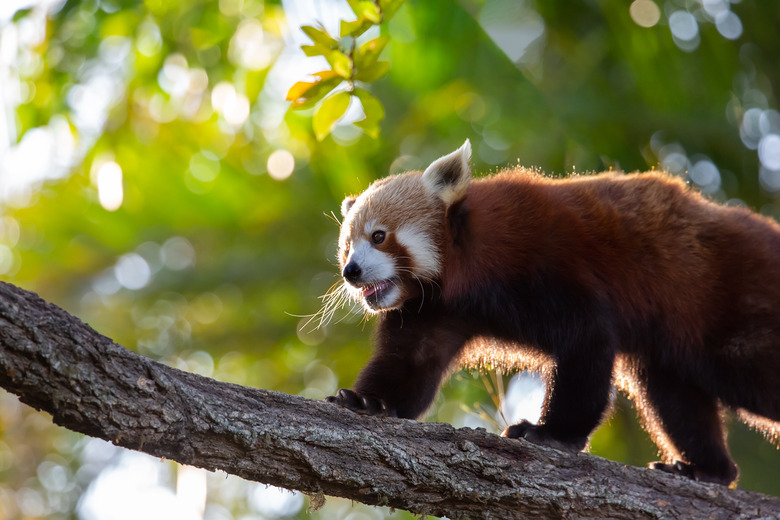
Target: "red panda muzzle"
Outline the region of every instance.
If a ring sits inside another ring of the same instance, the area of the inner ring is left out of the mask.
[[[343,278],[349,282],[354,284],[358,283],[362,274],[362,270],[356,262],[352,261],[347,264],[344,268],[342,274]]]
[[[363,288],[362,294],[363,298],[367,298],[372,295],[382,291],[393,284],[389,281],[385,280],[375,284],[371,284]]]

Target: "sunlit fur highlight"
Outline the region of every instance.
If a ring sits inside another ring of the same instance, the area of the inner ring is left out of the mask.
[[[722,418],[726,408],[776,442],[780,430],[780,225],[746,209],[713,204],[680,180],[660,172],[628,174],[613,172],[555,180],[522,167],[472,181],[468,167],[469,143],[425,169],[378,180],[362,194],[344,200],[338,262],[342,271],[350,260],[351,244],[369,240],[377,229],[387,233],[385,240],[372,246],[393,259],[393,283],[401,296],[380,309],[366,305],[368,312],[379,312],[374,355],[358,378],[352,394],[344,392],[330,399],[355,410],[417,418],[429,408],[443,379],[460,366],[540,370],[548,388],[539,425],[513,424],[505,435],[572,451],[583,450],[590,435],[608,414],[615,385],[632,397],[643,423],[668,462],[678,458],[682,464],[654,466],[698,479],[728,484],[737,478],[737,469],[728,452]],[[365,300],[365,285],[381,281],[358,277],[334,291],[333,301]]]
[[[443,232],[440,221],[435,217],[443,208],[442,202],[429,194],[421,180],[421,172],[412,172],[378,180],[358,197],[346,199],[342,207],[345,212],[339,239],[339,261],[341,269],[349,262],[355,244],[370,241],[373,232],[378,230],[387,231],[386,243],[376,246],[379,251],[395,254],[394,274],[388,279],[402,291],[398,304],[424,292],[426,284],[435,282],[441,271],[440,242]],[[345,283],[347,292],[360,302],[362,290]],[[381,281],[367,277],[366,283]],[[376,309],[366,308],[367,312],[376,312]]]
[[[336,321],[337,323],[351,314],[354,313],[359,304],[350,292],[348,287],[339,278],[320,298],[322,305],[316,313],[303,316],[303,318],[308,318],[302,325],[303,330],[309,327],[316,329],[324,327],[332,322],[337,312],[346,309],[343,317]]]
[[[442,201],[446,206],[450,206],[464,197],[469,183],[469,176],[455,176],[448,178],[447,172],[456,171],[468,171],[471,152],[471,142],[467,141],[457,150],[436,160],[424,171],[421,179],[427,191]]]

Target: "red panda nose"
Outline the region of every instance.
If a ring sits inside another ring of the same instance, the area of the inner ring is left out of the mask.
[[[361,269],[357,263],[353,261],[351,261],[344,267],[342,275],[347,281],[355,283],[359,281],[362,273]]]

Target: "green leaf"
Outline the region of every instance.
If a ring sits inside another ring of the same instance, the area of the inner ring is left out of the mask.
[[[324,55],[326,59],[331,66],[334,72],[345,79],[351,79],[352,75],[353,65],[352,60],[342,52],[337,50],[333,50]]]
[[[373,82],[384,76],[389,70],[390,66],[390,62],[386,61],[379,61],[371,66],[363,69],[359,69],[354,78],[356,80],[366,82]]]
[[[359,18],[362,18],[371,22],[374,24],[378,24],[382,23],[382,14],[378,6],[374,2],[368,1],[364,1],[360,3],[361,12],[358,15]]]
[[[301,48],[306,56],[310,57],[317,56],[324,56],[333,51],[334,50],[327,46],[320,43],[316,43],[313,45],[302,45]]]
[[[355,15],[359,16],[360,6],[361,0],[347,0],[348,4],[355,14]]]
[[[335,78],[323,81],[318,83],[307,92],[305,97],[297,100],[291,104],[291,108],[295,110],[300,109],[307,109],[313,106],[327,95],[334,89],[343,82],[342,78],[338,76]]]
[[[319,78],[314,82],[298,82],[291,87],[287,94],[286,99],[293,102],[290,107],[293,109],[302,109],[309,108],[321,99],[341,83],[343,79],[333,71],[327,70],[313,74]]]
[[[322,27],[317,27],[305,25],[300,27],[306,35],[316,44],[322,45],[330,49],[334,49],[338,47],[338,41],[329,35],[329,33]]]
[[[342,117],[348,108],[350,100],[350,93],[343,91],[325,98],[315,113],[312,120],[313,128],[317,141],[322,141],[331,131],[336,121]]]
[[[291,101],[295,101],[301,98],[305,97],[306,92],[318,83],[314,82],[296,82],[288,91],[286,96],[286,100]]]
[[[14,13],[12,20],[15,24],[16,23],[23,19],[27,17],[33,12],[33,8],[27,8],[23,9],[20,9]]]
[[[333,78],[337,76],[337,75],[334,71],[330,70],[325,70],[317,72],[316,72],[311,75],[318,77],[320,81],[321,80],[325,80]]]
[[[396,12],[403,4],[405,0],[379,0],[379,7],[382,13],[382,19],[383,23],[387,22],[393,17]]]
[[[361,35],[367,30],[374,25],[374,24],[367,20],[360,18],[359,19],[351,22],[341,20],[340,31],[340,36],[342,37],[351,36],[356,38]]]
[[[382,13],[377,5],[373,1],[363,0],[347,0],[351,8],[360,21],[360,19],[366,20],[374,24],[378,24],[382,22]]]
[[[358,71],[373,66],[378,59],[381,53],[389,41],[389,37],[385,36],[380,36],[361,45],[355,52],[353,58],[354,66]]]
[[[373,138],[377,138],[379,134],[379,122],[385,117],[385,111],[381,102],[367,91],[363,89],[358,88],[354,90],[354,95],[360,100],[365,114],[365,118],[355,123],[355,125],[363,129],[366,134]]]

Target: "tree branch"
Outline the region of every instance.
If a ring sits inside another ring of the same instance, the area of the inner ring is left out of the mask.
[[[519,441],[504,439],[479,429],[455,429],[451,425],[357,415],[331,404],[280,393],[228,384],[171,368],[136,354],[109,340],[61,309],[15,286],[0,282],[0,386],[18,395],[23,402],[51,414],[56,424],[121,446],[210,470],[218,469],[251,480],[314,494],[339,496],[374,505],[386,505],[418,513],[459,518],[733,518],[780,517],[780,498],[690,481],[659,472],[626,466],[586,454],[571,455]]]

